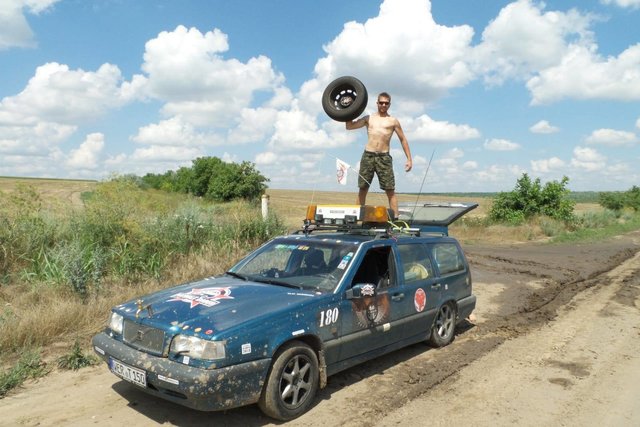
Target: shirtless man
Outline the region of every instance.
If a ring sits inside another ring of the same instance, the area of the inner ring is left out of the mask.
[[[359,191],[356,203],[364,206],[370,184],[376,172],[380,186],[386,193],[389,200],[389,205],[394,214],[394,219],[398,217],[398,204],[395,192],[395,180],[393,171],[392,158],[389,153],[391,137],[395,131],[399,138],[406,157],[405,172],[411,171],[412,165],[412,159],[408,142],[398,120],[387,113],[390,106],[390,94],[383,92],[378,95],[377,104],[378,112],[372,115],[363,117],[354,121],[346,121],[346,130],[358,129],[367,126],[368,141],[361,159],[360,168],[360,176],[358,182]]]

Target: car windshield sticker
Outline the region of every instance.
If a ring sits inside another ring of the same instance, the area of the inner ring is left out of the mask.
[[[421,288],[418,288],[415,293],[414,298],[414,302],[415,308],[417,312],[422,312],[424,309],[426,305],[426,295],[425,291]]]
[[[277,246],[276,244],[276,249],[283,250],[283,249],[298,250],[305,251],[310,249],[311,248],[307,245],[286,244],[278,244]]]
[[[220,300],[227,299],[234,299],[231,295],[231,289],[228,287],[212,287],[210,288],[195,288],[188,292],[182,292],[172,295],[168,301],[180,301],[190,303],[190,309],[200,305],[207,307],[212,307],[220,303]]]
[[[353,252],[350,252],[344,256],[341,261],[337,268],[342,270],[345,269],[349,262],[353,256]]]

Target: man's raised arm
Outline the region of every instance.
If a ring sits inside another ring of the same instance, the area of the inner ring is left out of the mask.
[[[346,121],[345,124],[346,129],[349,130],[358,129],[363,127],[367,125],[369,116],[368,115],[354,121]]]

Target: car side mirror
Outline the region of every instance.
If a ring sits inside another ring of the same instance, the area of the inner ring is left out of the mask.
[[[372,283],[357,283],[350,289],[346,290],[346,299],[356,299],[366,297],[376,297],[376,285]]]

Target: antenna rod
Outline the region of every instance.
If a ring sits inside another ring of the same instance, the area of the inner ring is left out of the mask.
[[[411,219],[413,219],[419,198],[422,192],[423,186],[425,182],[426,178],[427,175],[430,168],[431,163],[435,153],[435,148],[433,151],[426,170],[424,175],[420,189],[415,202],[414,207],[412,214]]]

